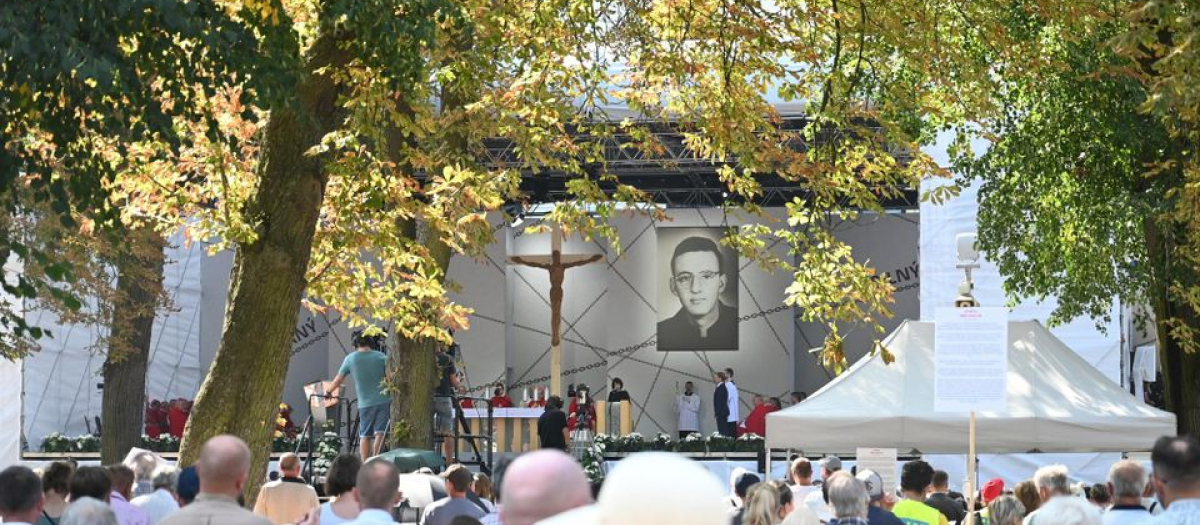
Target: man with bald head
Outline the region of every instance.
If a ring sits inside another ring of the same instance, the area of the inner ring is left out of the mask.
[[[251,458],[250,450],[241,439],[228,435],[221,435],[208,440],[203,446],[196,468],[200,483],[199,492],[193,502],[160,522],[159,525],[273,525],[271,521],[242,508],[236,500],[242,494],[248,478]]]
[[[590,485],[581,467],[569,455],[557,450],[541,450],[518,457],[507,469],[502,480],[500,522],[504,525],[531,525],[539,521],[572,509],[591,504],[592,500]]]
[[[399,491],[399,471],[392,462],[377,458],[366,462],[359,470],[353,492],[361,510],[355,520],[343,524],[346,525],[370,525],[395,523],[392,517],[393,508],[400,503],[402,496]]]
[[[263,486],[255,502],[254,513],[269,519],[276,525],[281,525],[298,522],[310,511],[320,505],[316,491],[301,478],[301,461],[295,453],[287,453],[281,456],[279,463],[281,475],[280,479],[268,483]]]

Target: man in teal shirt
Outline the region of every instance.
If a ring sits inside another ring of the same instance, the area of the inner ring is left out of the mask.
[[[378,350],[379,344],[379,336],[365,336],[360,333],[354,339],[356,351],[346,356],[330,388],[330,392],[336,392],[348,375],[353,377],[358,400],[360,448],[360,455],[364,461],[380,453],[384,439],[384,435],[390,422],[390,399],[385,392],[383,383],[386,367],[386,356]]]

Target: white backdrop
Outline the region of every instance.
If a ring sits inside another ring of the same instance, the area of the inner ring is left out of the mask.
[[[104,356],[88,350],[104,328],[60,324],[55,316],[45,310],[32,310],[28,315],[33,323],[51,329],[55,337],[39,340],[40,350],[25,360],[24,372],[25,388],[23,405],[24,433],[30,450],[39,450],[43,437],[55,431],[70,436],[82,435],[89,430],[85,419],[93,421],[99,415],[102,396],[96,385],[102,381],[101,372]],[[173,302],[174,309],[159,314],[154,323],[148,367],[147,394],[152,399],[181,397],[193,398],[201,377],[199,324],[202,298],[201,267],[205,259],[202,246],[183,247],[180,234],[170,240],[164,272],[164,284]]]
[[[0,357],[0,409],[0,428],[20,428],[21,414],[22,372],[23,360],[11,361]],[[0,470],[19,461],[20,457],[21,434],[17,432],[1,432],[0,437]],[[5,276],[18,274],[22,269],[14,257],[0,262]],[[21,313],[21,305],[4,291],[0,289],[0,303],[5,303],[16,315]]]

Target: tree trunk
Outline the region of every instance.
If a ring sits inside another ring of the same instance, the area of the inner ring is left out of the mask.
[[[1168,320],[1173,319],[1186,324],[1194,330],[1200,331],[1200,315],[1187,305],[1173,299],[1168,289],[1173,277],[1178,277],[1180,272],[1190,272],[1194,270],[1171,265],[1170,240],[1153,218],[1147,218],[1145,227],[1148,255],[1152,268],[1152,294],[1157,342],[1166,408],[1177,416],[1177,434],[1200,436],[1200,352],[1186,352],[1171,332]]]
[[[440,343],[432,339],[410,339],[400,336],[394,349],[388,355],[387,383],[392,399],[391,415],[393,423],[392,446],[404,448],[432,449],[432,435],[433,393],[440,378],[436,363],[436,349]],[[445,275],[451,254],[450,248],[438,240],[438,234],[414,223],[410,228],[411,237],[417,238],[418,230],[423,243],[430,248],[431,254]]]
[[[204,441],[221,434],[231,434],[246,440],[252,454],[250,475],[245,492],[251,504],[264,479],[284,383],[291,355],[291,342],[306,283],[305,276],[328,175],[324,168],[325,158],[305,153],[341,120],[337,85],[327,76],[316,74],[318,68],[346,63],[344,53],[333,39],[323,34],[313,46],[307,61],[306,72],[290,99],[271,111],[265,133],[259,168],[260,187],[247,206],[247,214],[256,224],[257,240],[239,245],[232,273],[222,340],[188,421],[180,453],[180,465],[195,464]]]
[[[104,385],[101,416],[102,420],[101,464],[119,463],[132,447],[140,445],[145,407],[147,366],[153,325],[162,288],[165,259],[164,252],[165,243],[162,236],[151,230],[128,231],[129,248],[124,250],[117,262],[118,276],[107,356],[103,368]]]

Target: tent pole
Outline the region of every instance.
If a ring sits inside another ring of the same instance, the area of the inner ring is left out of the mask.
[[[976,497],[976,412],[971,410],[969,418],[969,448],[967,462],[967,473],[968,509],[966,525],[975,525],[975,516],[974,512]]]

